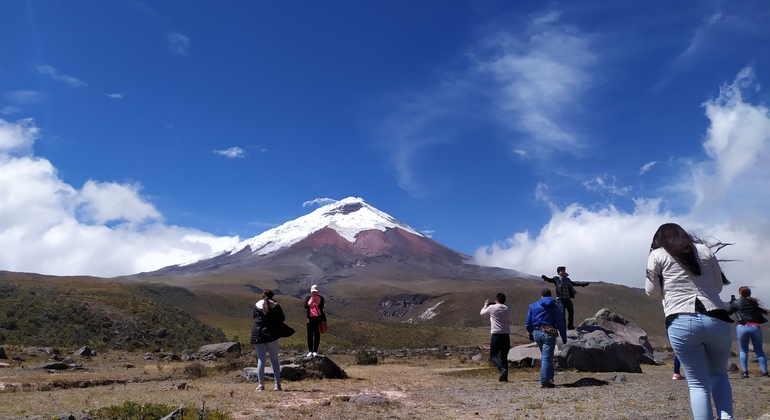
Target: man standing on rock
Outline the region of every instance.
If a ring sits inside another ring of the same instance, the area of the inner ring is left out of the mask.
[[[561,335],[563,344],[567,343],[566,329],[563,317],[559,310],[555,299],[552,298],[550,289],[546,288],[541,291],[540,298],[538,301],[529,305],[525,326],[529,334],[530,341],[536,342],[541,352],[541,362],[540,383],[543,388],[554,388],[554,368],[553,361],[556,344],[556,338]]]
[[[556,303],[558,306],[563,318],[565,317],[565,309],[568,314],[568,324],[567,328],[571,330],[575,329],[574,324],[574,306],[571,299],[575,298],[576,290],[575,292],[574,286],[584,287],[588,285],[588,282],[573,282],[568,276],[565,266],[559,266],[557,269],[557,276],[550,278],[543,274],[541,277],[545,281],[555,284],[556,288]]]
[[[508,378],[508,363],[507,359],[510,348],[510,325],[511,309],[505,305],[506,297],[504,293],[497,293],[495,304],[490,304],[490,300],[486,300],[483,307],[480,312],[480,315],[489,315],[491,327],[490,356],[490,361],[496,366],[499,371],[499,381],[503,382],[507,382]]]

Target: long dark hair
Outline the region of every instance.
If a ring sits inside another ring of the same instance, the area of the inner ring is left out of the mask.
[[[751,297],[751,289],[747,286],[740,286],[739,289],[739,294],[741,298],[745,298],[749,300],[756,309],[763,314],[767,316],[770,311],[766,309],[761,307],[758,299]]]
[[[662,247],[678,262],[685,267],[696,276],[701,275],[701,268],[698,262],[698,255],[694,243],[699,241],[677,224],[673,223],[667,223],[660,226],[654,235],[651,245],[651,251]]]
[[[274,292],[273,291],[269,289],[265,289],[263,292],[262,296],[263,298],[262,311],[264,315],[267,315],[269,309],[268,305],[270,298],[271,300],[274,296]]]

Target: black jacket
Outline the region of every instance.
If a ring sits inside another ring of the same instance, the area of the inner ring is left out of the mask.
[[[262,311],[264,300],[260,300],[256,304],[253,310],[253,325],[250,344],[263,344],[272,342],[280,338],[279,333],[279,327],[285,320],[285,316],[280,306],[276,301],[270,300],[268,304],[269,309],[266,316]]]
[[[736,313],[739,323],[743,324],[749,322],[761,324],[762,323],[768,322],[763,313],[762,310],[756,302],[747,298],[742,297],[742,298],[730,302],[728,309],[728,314]]]

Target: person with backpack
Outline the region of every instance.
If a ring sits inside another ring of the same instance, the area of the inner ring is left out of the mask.
[[[274,294],[273,290],[265,289],[262,295],[263,298],[255,304],[253,311],[253,325],[250,343],[255,345],[258,363],[258,380],[259,384],[256,391],[264,391],[264,375],[266,357],[266,353],[269,353],[275,381],[275,391],[281,391],[280,364],[278,359],[279,345],[278,340],[285,317],[281,307],[277,301],[273,300]]]
[[[749,341],[751,341],[754,350],[757,355],[763,377],[770,377],[768,373],[767,360],[763,351],[762,336],[762,332],[760,324],[768,322],[766,316],[769,311],[761,306],[756,298],[751,297],[751,289],[747,286],[743,286],[739,288],[739,299],[732,297],[728,310],[728,314],[736,314],[738,321],[736,329],[740,352],[740,361],[742,369],[742,378],[749,378],[748,367],[748,361]]]

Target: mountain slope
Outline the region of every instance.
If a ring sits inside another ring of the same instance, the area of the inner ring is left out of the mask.
[[[299,294],[313,283],[325,284],[343,277],[354,277],[365,273],[368,279],[380,277],[384,273],[396,271],[405,274],[404,279],[411,273],[434,278],[452,278],[472,280],[515,277],[519,274],[512,270],[473,265],[469,256],[453,250],[420,233],[406,224],[366,203],[362,199],[350,197],[322,207],[312,212],[240,243],[231,250],[194,262],[166,267],[151,273],[141,273],[139,277],[185,277],[229,271],[250,272],[260,276],[266,274],[278,279],[285,293]]]

